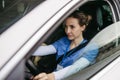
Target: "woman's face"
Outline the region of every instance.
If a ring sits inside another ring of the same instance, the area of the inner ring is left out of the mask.
[[[80,27],[79,22],[77,18],[70,17],[66,19],[66,23],[64,24],[66,24],[65,28],[65,32],[68,37],[69,40],[74,40],[81,37],[82,35],[82,31],[84,31],[85,27],[86,26],[81,26]]]

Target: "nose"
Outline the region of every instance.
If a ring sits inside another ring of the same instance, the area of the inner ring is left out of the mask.
[[[68,26],[66,29],[65,27],[65,31],[68,35],[71,31],[71,30]]]

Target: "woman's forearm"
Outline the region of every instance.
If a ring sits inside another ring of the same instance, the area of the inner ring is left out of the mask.
[[[90,60],[89,62],[86,58],[83,57],[78,60],[72,65],[67,67],[55,72],[53,72],[55,77],[55,80],[61,80],[79,71],[86,67],[90,64]]]
[[[38,49],[31,55],[36,56],[42,56],[51,54],[55,54],[56,52],[56,50],[54,46],[52,45],[48,45],[46,46],[42,46],[38,47]]]

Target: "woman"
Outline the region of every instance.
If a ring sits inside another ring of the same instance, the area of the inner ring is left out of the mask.
[[[86,27],[88,24],[90,20],[89,21],[89,16],[83,13],[84,12],[75,11],[75,12],[71,14],[71,15],[67,17],[69,18],[66,18],[65,23],[65,32],[67,36],[68,37],[64,37],[50,45],[46,46],[41,46],[37,49],[33,55],[35,56],[39,56],[44,55],[53,54],[57,53],[57,58],[58,60],[60,56],[64,55],[62,59],[57,66],[57,67],[56,71],[53,72],[48,74],[44,73],[41,73],[34,77],[33,80],[60,80],[70,75],[75,73],[91,64],[95,59],[97,55],[98,51],[97,49],[90,51],[85,54],[81,54],[81,53],[84,49],[85,48],[81,48],[81,49],[77,51],[73,54],[68,57],[66,57],[66,52],[67,52],[72,49],[76,48],[77,46],[87,42],[87,41],[83,36],[83,32],[85,31]],[[80,55],[82,55],[80,56],[78,55]]]

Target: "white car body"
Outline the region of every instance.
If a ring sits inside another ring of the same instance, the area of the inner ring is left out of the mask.
[[[29,53],[29,51],[39,42],[37,41],[42,41],[39,43],[42,43],[45,38],[44,36],[52,29],[54,31],[61,22],[71,13],[80,6],[81,6],[87,2],[89,2],[89,0],[46,0],[44,1],[38,5],[28,13],[16,22],[3,32],[1,33],[0,38],[0,80],[2,80],[6,79],[7,80],[14,79],[20,80],[24,79],[24,69],[25,65],[24,64],[26,60],[32,53]],[[118,74],[119,74],[120,68],[119,69],[120,64],[116,64],[120,62],[120,59],[118,58],[114,61],[99,73],[98,74],[91,77],[90,80],[119,80],[120,78]],[[119,8],[117,4],[116,5],[116,11],[118,12],[114,12],[114,10],[111,5],[111,8],[112,12],[113,10],[113,19],[114,23],[120,20],[120,19],[120,15],[118,15],[119,17],[117,17],[119,19],[116,19],[116,13],[117,14],[120,14],[120,10],[120,5]],[[109,0],[104,0],[109,3],[110,5]],[[119,0],[115,0],[118,1],[118,4],[120,4],[120,2]],[[74,80],[71,77],[67,79],[69,79]],[[53,28],[51,27],[56,26]],[[115,1],[113,0],[112,0],[113,2]],[[12,76],[16,75],[15,76],[15,77]],[[78,80],[76,78],[75,80]],[[63,17],[65,18],[62,18]],[[112,71],[109,71],[110,70]],[[116,75],[113,75],[114,74]]]

